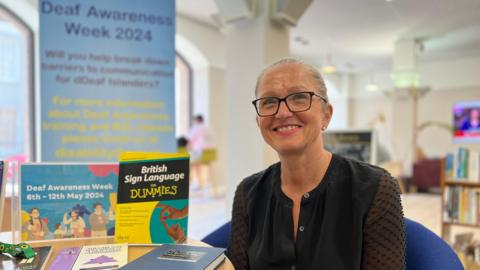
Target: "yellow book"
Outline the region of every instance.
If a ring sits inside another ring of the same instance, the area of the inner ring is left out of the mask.
[[[169,153],[155,152],[125,152],[120,155],[120,162],[136,161],[157,160],[167,159],[184,158],[189,158],[189,156],[188,152]]]
[[[129,152],[120,155],[118,191],[116,210],[115,241],[137,244],[168,243],[183,243],[187,238],[189,182],[189,157],[187,153]]]

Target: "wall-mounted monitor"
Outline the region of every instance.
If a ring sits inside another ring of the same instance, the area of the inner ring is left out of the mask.
[[[454,121],[453,125],[454,129],[453,133],[454,143],[480,143],[480,100],[475,101],[470,101],[458,102],[454,104],[453,111],[453,116]]]

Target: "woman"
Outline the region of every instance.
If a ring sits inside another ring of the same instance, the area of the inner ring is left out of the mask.
[[[23,225],[24,229],[27,233],[27,240],[43,240],[48,234],[49,233],[47,224],[44,222],[40,216],[40,213],[38,208],[35,207],[30,210],[29,216],[30,214],[30,219]]]
[[[280,162],[243,180],[236,189],[232,213],[232,234],[227,254],[237,269],[405,269],[405,237],[402,209],[397,182],[383,169],[364,163],[344,158],[326,151],[323,146],[322,133],[328,126],[333,110],[328,100],[323,79],[314,67],[294,59],[283,59],[266,68],[258,78],[255,93],[257,98],[253,103],[257,112],[257,124],[265,141],[277,152]]]

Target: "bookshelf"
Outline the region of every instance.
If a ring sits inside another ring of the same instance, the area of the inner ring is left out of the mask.
[[[441,160],[441,222],[441,235],[447,242],[454,243],[454,247],[462,262],[467,270],[476,270],[480,269],[480,250],[478,245],[472,246],[475,250],[473,254],[467,255],[467,249],[460,248],[462,242],[456,243],[458,239],[453,240],[452,235],[452,227],[460,227],[454,231],[480,231],[480,151],[473,149],[469,149],[460,147],[456,153],[447,155],[447,157]]]
[[[442,239],[451,240],[451,230],[452,226],[460,226],[480,229],[480,152],[476,150],[460,147],[454,155],[449,155],[441,161],[441,195],[442,199],[441,216],[441,229]]]
[[[441,210],[441,230],[442,238],[448,241],[451,241],[451,230],[452,226],[460,226],[468,228],[480,229],[480,173],[479,169],[480,163],[480,153],[476,150],[464,148],[459,148],[455,156],[451,155],[441,160],[441,195],[442,199]]]

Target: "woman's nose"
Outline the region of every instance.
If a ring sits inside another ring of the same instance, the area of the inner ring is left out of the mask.
[[[283,100],[279,103],[279,107],[278,111],[276,115],[277,118],[288,117],[292,115],[292,113],[289,109],[287,105],[285,100]]]

